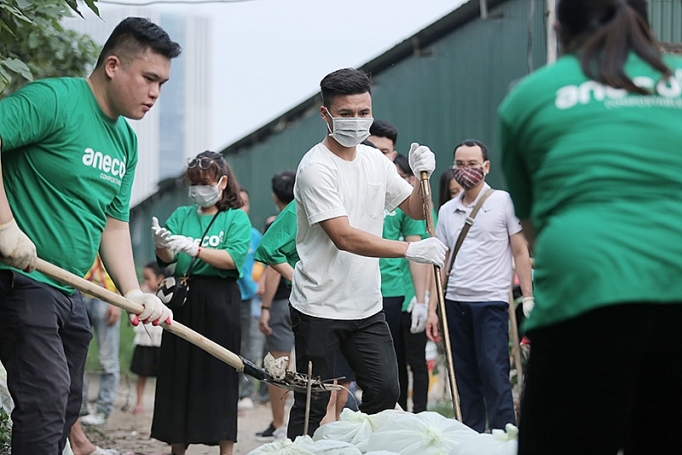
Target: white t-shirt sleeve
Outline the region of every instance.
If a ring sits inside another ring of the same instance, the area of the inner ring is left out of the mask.
[[[446,212],[447,209],[445,205],[440,208],[438,215],[438,222],[436,226],[436,237],[442,242],[449,248],[452,250],[453,246],[449,244],[449,241],[447,233],[447,229],[446,225],[449,221]]]
[[[325,166],[319,163],[312,163],[299,171],[296,181],[297,192],[300,199],[298,203],[302,204],[307,215],[307,221],[311,226],[322,221],[347,215],[341,199],[337,185],[334,183],[338,180],[334,175],[332,170]]]
[[[381,158],[385,161],[386,172],[387,176],[386,181],[386,190],[385,209],[392,213],[399,205],[409,197],[412,192],[413,188],[409,183],[398,174],[396,166],[393,163],[382,156]]]
[[[516,217],[513,203],[509,194],[505,192],[505,218],[507,229],[509,236],[511,236],[521,231],[522,227],[519,219]]]

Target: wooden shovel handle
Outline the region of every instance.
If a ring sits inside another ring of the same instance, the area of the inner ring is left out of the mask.
[[[140,314],[143,310],[143,306],[120,295],[107,290],[41,259],[38,259],[36,270],[60,282],[134,314]],[[160,327],[191,343],[236,369],[239,373],[244,371],[244,364],[240,357],[216,343],[178,322],[173,320],[172,324],[161,323]]]
[[[460,401],[456,380],[454,362],[452,352],[445,306],[443,285],[442,281],[440,268],[434,265],[433,270],[436,288],[436,297],[438,300],[438,309],[440,330],[443,342],[450,390],[453,402],[453,409],[456,420],[463,422]],[[420,174],[420,180],[427,230],[429,237],[435,237],[435,225],[433,217],[433,203],[428,173],[423,170]]]

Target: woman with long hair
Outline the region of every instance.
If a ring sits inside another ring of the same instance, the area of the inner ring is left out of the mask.
[[[535,306],[525,328],[532,345],[525,394],[521,404],[519,454],[617,454],[680,453],[679,430],[682,425],[682,329],[682,230],[682,57],[663,54],[647,23],[647,0],[561,0],[557,7],[557,28],[564,54],[554,65],[537,71],[519,84],[500,107],[503,166],[516,210],[531,243],[535,239]]]
[[[162,267],[176,262],[174,275],[177,279],[186,273],[193,259],[194,263],[189,279],[189,288],[186,304],[174,310],[175,319],[237,354],[240,348],[240,316],[241,294],[236,281],[245,262],[251,236],[251,226],[248,216],[243,210],[237,181],[221,154],[206,151],[189,160],[185,176],[190,183],[189,195],[196,204],[177,208],[166,222],[164,229],[154,220],[152,231],[155,241],[157,260]],[[237,433],[238,374],[235,369],[169,332],[163,332],[151,437],[171,444],[172,455],[184,455],[189,444],[219,445],[221,455],[231,454]]]

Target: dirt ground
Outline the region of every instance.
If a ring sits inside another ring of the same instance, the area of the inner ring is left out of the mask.
[[[115,407],[106,424],[96,427],[83,427],[93,443],[105,449],[116,449],[123,455],[164,455],[170,453],[170,448],[167,444],[151,439],[150,434],[153,410],[155,379],[149,379],[145,391],[145,412],[140,414],[131,414],[136,398],[134,380],[129,381],[122,379],[115,403]],[[256,404],[254,409],[241,411],[238,421],[238,441],[234,447],[234,454],[244,455],[265,443],[255,440],[255,433],[264,430],[270,424],[271,416],[269,404]],[[217,446],[212,447],[200,445],[190,445],[186,455],[218,455],[219,451]],[[88,380],[89,388],[89,396],[91,400],[96,396],[98,388],[98,377],[93,377]]]

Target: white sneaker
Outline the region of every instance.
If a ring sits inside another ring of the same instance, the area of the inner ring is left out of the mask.
[[[85,426],[96,426],[106,424],[108,416],[100,412],[98,412],[93,414],[89,414],[85,416],[80,419],[81,424]]]
[[[277,440],[282,440],[287,439],[287,425],[284,425],[279,428],[275,429],[273,433],[274,439]]]
[[[256,406],[255,405],[253,401],[250,397],[245,397],[238,401],[238,410],[243,410],[252,409]]]

